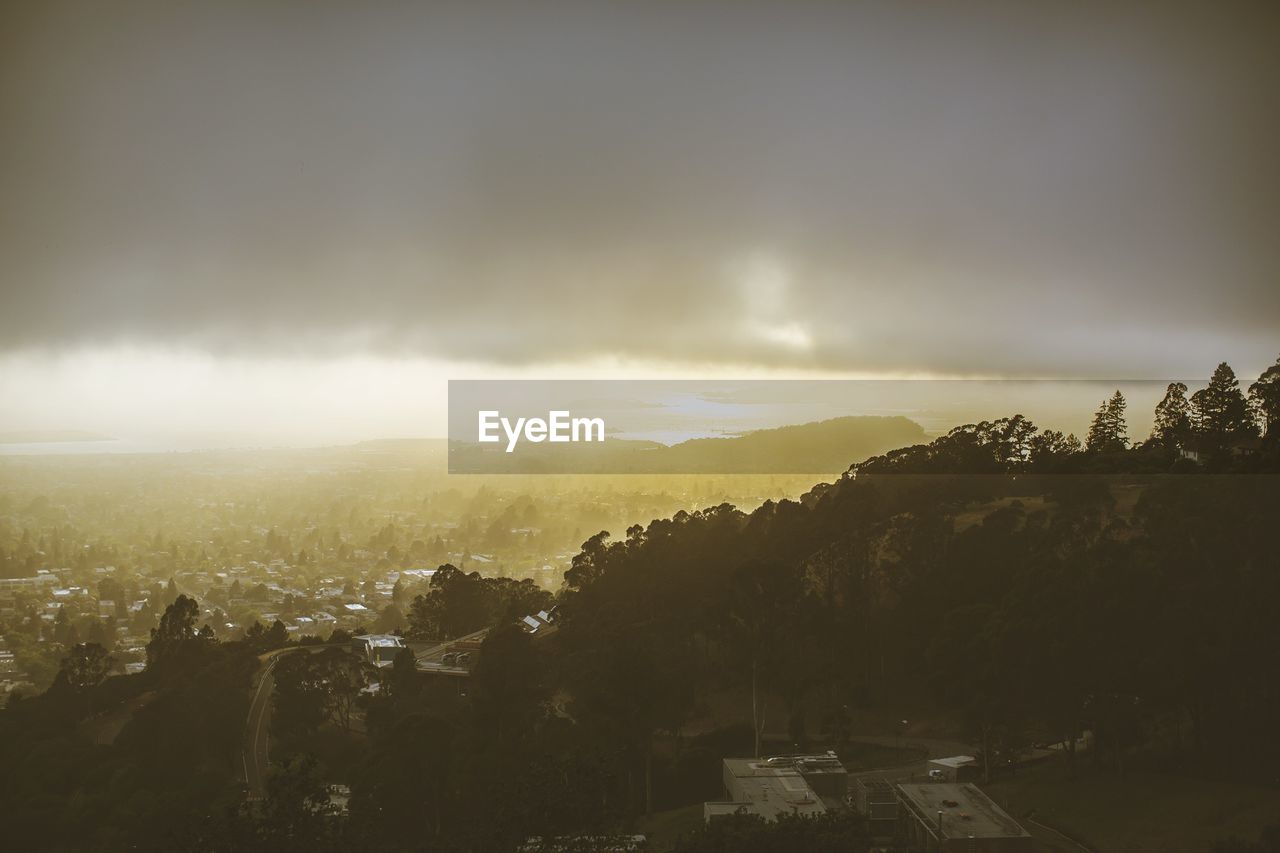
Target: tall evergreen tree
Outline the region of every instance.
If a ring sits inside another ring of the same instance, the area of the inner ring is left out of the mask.
[[[68,648],[75,645],[71,640],[71,635],[73,627],[69,618],[66,606],[60,606],[55,616],[53,636],[54,641]]]
[[[1191,420],[1198,438],[1211,450],[1224,448],[1233,440],[1257,435],[1257,427],[1244,394],[1239,387],[1239,382],[1230,366],[1222,362],[1215,370],[1208,386],[1191,397]]]
[[[1276,363],[1267,368],[1255,383],[1250,386],[1248,394],[1249,400],[1260,423],[1264,434],[1268,439],[1275,438],[1280,434],[1280,357],[1278,357]]]
[[[1151,440],[1169,447],[1181,446],[1191,432],[1190,407],[1187,397],[1187,386],[1179,381],[1168,385],[1165,396],[1156,407]]]
[[[1126,402],[1121,392],[1117,389],[1111,397],[1102,403],[1090,427],[1086,440],[1086,449],[1093,452],[1111,452],[1125,449],[1128,445],[1127,426],[1125,418]]]

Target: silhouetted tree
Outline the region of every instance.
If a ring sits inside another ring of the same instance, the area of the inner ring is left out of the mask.
[[[312,851],[327,849],[336,833],[335,809],[331,804],[323,771],[312,756],[299,756],[269,769],[266,780],[266,794],[257,823],[259,839],[263,850],[286,851]]]
[[[319,678],[324,687],[325,707],[329,719],[344,730],[351,731],[353,713],[360,695],[375,680],[376,668],[366,660],[336,646],[330,646],[315,654],[306,656],[312,659],[319,674]]]
[[[1125,417],[1126,401],[1121,392],[1117,389],[1112,396],[1103,402],[1094,417],[1086,438],[1086,449],[1092,452],[1112,452],[1124,450],[1128,446],[1127,428]]]
[[[151,630],[151,638],[146,648],[148,668],[168,666],[186,659],[203,645],[212,641],[211,633],[201,634],[194,625],[199,614],[199,606],[195,600],[184,595],[178,595],[175,601],[166,608],[157,627]]]
[[[1163,398],[1156,406],[1151,436],[1151,440],[1170,448],[1182,446],[1191,433],[1190,406],[1186,396],[1188,387],[1182,382],[1169,383]]]
[[[288,632],[287,628],[281,620],[277,619],[266,632],[263,638],[264,648],[269,650],[284,647],[288,642]]]
[[[1030,440],[1030,469],[1049,472],[1059,469],[1073,456],[1082,450],[1081,441],[1073,434],[1065,435],[1058,431],[1046,430],[1033,436]]]
[[[365,660],[338,646],[328,646],[314,653],[302,652],[283,654],[274,669],[275,687],[273,694],[272,730],[282,737],[302,736],[314,732],[327,721],[350,732],[354,708],[361,693],[374,679],[374,667]]]
[[[450,849],[448,838],[466,818],[465,803],[459,796],[457,780],[468,777],[459,770],[475,763],[477,756],[461,754],[463,734],[452,719],[415,712],[400,720],[388,731],[378,737],[356,780],[351,803],[352,821],[364,838],[375,840],[379,849],[399,849],[410,839],[420,849]],[[491,810],[484,820],[493,820]]]
[[[799,574],[775,563],[752,561],[735,574],[730,589],[727,626],[731,647],[740,650],[750,675],[753,730],[755,734],[755,755],[760,756],[760,742],[765,726],[763,691],[788,663],[781,659],[784,645],[781,640],[793,625],[791,619],[802,589]]]
[[[381,682],[381,693],[397,700],[410,697],[416,690],[419,680],[415,656],[410,648],[402,648],[397,653],[389,670],[384,670],[385,674]]]
[[[1278,436],[1280,432],[1277,428],[1280,424],[1280,357],[1276,363],[1267,368],[1249,388],[1249,400],[1261,424],[1264,435],[1270,440]]]
[[[453,638],[473,632],[487,625],[490,617],[481,577],[478,573],[465,573],[450,564],[439,566],[432,576],[428,593],[415,597],[409,616],[412,634],[425,638]]]
[[[1232,441],[1257,435],[1257,425],[1252,415],[1248,402],[1239,387],[1239,382],[1229,365],[1221,363],[1215,370],[1208,386],[1194,394],[1191,399],[1191,420],[1199,441],[1210,451],[1220,451],[1227,447]]]
[[[373,628],[376,633],[390,633],[404,626],[405,618],[401,610],[393,601],[384,608],[375,622]]]
[[[312,662],[312,654],[303,651],[282,654],[274,668],[274,689],[272,695],[271,731],[279,737],[289,738],[314,733],[326,720],[326,688],[321,674]]]
[[[85,696],[87,713],[92,713],[91,689],[100,684],[117,661],[102,646],[96,643],[76,644],[61,664],[61,673],[65,676],[67,684],[75,691]]]
[[[496,742],[505,742],[514,734],[527,730],[532,718],[541,713],[544,694],[544,668],[528,634],[513,624],[498,626],[487,634],[471,677],[472,691],[477,721]]]

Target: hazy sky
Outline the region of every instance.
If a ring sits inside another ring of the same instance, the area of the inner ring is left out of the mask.
[[[15,427],[119,428],[160,417],[255,435],[254,412],[280,435],[309,430],[344,398],[361,402],[339,436],[408,432],[443,401],[443,379],[463,375],[951,375],[1151,378],[1206,375],[1222,358],[1254,375],[1280,353],[1280,19],[1262,3],[611,3],[173,2],[32,2],[0,6],[0,417]]]

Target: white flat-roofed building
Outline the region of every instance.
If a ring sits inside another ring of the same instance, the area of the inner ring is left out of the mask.
[[[948,782],[961,782],[976,778],[979,771],[979,765],[975,756],[965,755],[959,755],[943,758],[932,759],[927,763],[931,777],[936,777]]]
[[[381,667],[390,666],[400,651],[407,647],[402,636],[391,634],[364,634],[352,638],[352,650],[358,654],[363,656],[376,666]]]
[[[1019,853],[1033,850],[1033,838],[1020,824],[973,784],[926,783],[922,784],[898,784],[897,789],[903,807],[902,828],[904,836],[914,849],[929,851],[960,851],[978,853]]]
[[[795,763],[770,763],[770,759],[740,759],[726,758],[723,762],[723,779],[728,801],[704,803],[704,819],[708,821],[716,817],[734,814],[755,814],[767,820],[775,820],[779,814],[819,815],[826,812],[827,808],[822,799],[810,786]]]
[[[11,578],[0,578],[0,590],[35,589],[44,586],[55,586],[58,582],[57,577],[50,573],[41,573],[34,576]]]

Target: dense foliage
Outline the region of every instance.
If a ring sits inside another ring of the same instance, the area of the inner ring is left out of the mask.
[[[1087,447],[1017,416],[958,428],[933,442],[873,458],[795,501],[768,502],[748,514],[726,504],[630,527],[617,541],[602,532],[586,540],[565,577],[556,632],[538,639],[519,629],[517,618],[553,603],[534,586],[441,566],[411,608],[410,623],[422,638],[457,637],[491,625],[467,682],[420,676],[407,650],[376,677],[336,645],[288,653],[276,666],[275,729],[284,743],[263,802],[244,801],[236,780],[252,679],[282,628],[254,628],[243,641],[222,641],[196,624],[199,608],[180,594],[158,619],[142,675],[106,677],[106,650],[95,643],[73,643],[47,693],[11,702],[0,716],[0,766],[0,799],[6,832],[24,849],[510,850],[531,836],[555,838],[630,829],[643,813],[716,796],[716,762],[730,752],[759,752],[761,738],[781,721],[765,719],[769,697],[786,706],[791,740],[839,740],[849,710],[913,707],[956,722],[991,776],[1032,742],[1066,742],[1093,732],[1092,767],[1120,775],[1138,759],[1188,773],[1254,778],[1280,762],[1271,727],[1280,716],[1280,625],[1273,616],[1280,580],[1273,526],[1280,513],[1275,417],[1258,415],[1255,434],[1240,424],[1233,400],[1244,396],[1220,370],[1213,403],[1170,386],[1152,439],[1127,448],[1120,400],[1105,401]],[[763,825],[748,818],[727,820],[685,837],[683,851],[860,849],[866,841],[855,817]],[[340,819],[327,796],[328,768],[288,754],[323,730],[360,742],[360,754],[339,779],[351,786],[349,816]],[[712,694],[735,701],[746,737],[682,736]],[[1250,411],[1263,413],[1273,390],[1255,384]]]

